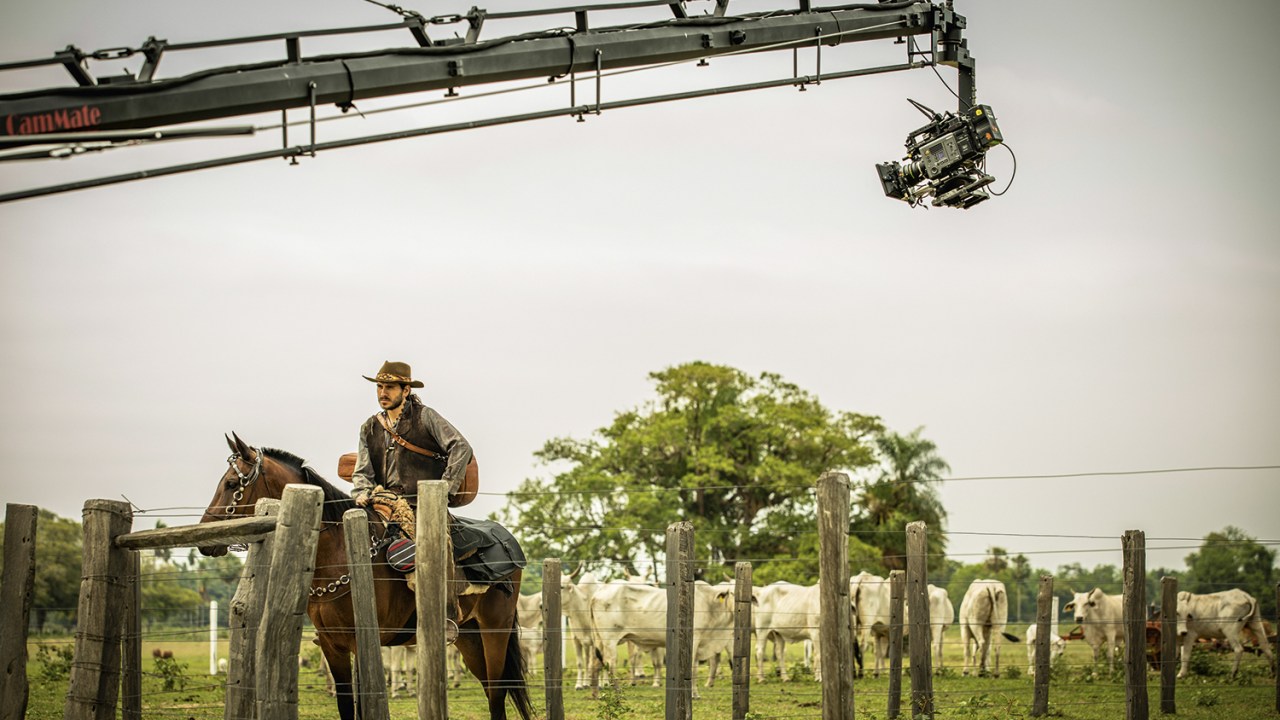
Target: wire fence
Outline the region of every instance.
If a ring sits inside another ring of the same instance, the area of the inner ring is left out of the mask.
[[[666,633],[666,585],[648,578],[660,578],[666,561],[653,557],[603,558],[584,553],[560,559],[564,566],[590,568],[560,581],[565,617],[562,688],[589,684],[593,654],[603,640],[622,648],[603,653],[613,665],[597,669],[596,684],[640,682],[620,692],[639,703],[659,700],[665,686],[660,645]],[[965,609],[955,575],[930,578],[945,593],[948,618],[931,617],[926,624],[941,642],[934,656],[934,706],[939,713],[1027,707],[1031,702],[1033,657],[1025,638],[1030,618],[1025,600],[1009,601],[1010,590],[1033,598],[1035,578],[1028,575],[1017,588],[1005,588],[1009,612],[986,628],[962,628]],[[1126,682],[1122,619],[1083,615],[1066,605],[1096,587],[1118,604],[1123,582],[1103,579],[1083,587],[1054,586],[1064,611],[1052,621],[1059,635],[1071,635],[1051,665],[1052,707],[1123,706]],[[818,646],[816,608],[772,607],[752,613],[767,617],[768,626],[754,625],[750,695],[758,718],[821,717],[821,658],[804,646]],[[703,695],[694,711],[700,717],[720,717],[731,687],[730,672],[716,668],[719,678],[710,686],[713,662],[727,666],[733,643],[732,604],[716,594],[733,591],[731,583],[697,585],[708,601],[694,604],[696,686]],[[1269,680],[1274,661],[1253,647],[1243,654],[1239,673],[1232,673],[1234,649],[1221,639],[1193,644],[1187,661],[1191,678],[1183,693],[1212,691],[1224,702],[1264,702],[1275,689]],[[853,575],[863,591],[855,608],[864,674],[853,685],[859,707],[874,707],[887,699],[888,579]],[[148,716],[214,717],[222,714],[223,679],[192,670],[180,688],[165,688],[173,673],[144,669],[142,702]],[[139,639],[149,647],[208,645],[208,608],[152,608],[143,603]],[[1004,558],[1119,552],[1117,537],[1063,532],[1021,533],[967,530],[947,530],[948,535],[987,537],[1002,543],[1024,539],[1056,541],[1066,546],[1052,549],[1008,547]],[[179,553],[146,552],[139,583],[155,587],[234,585],[235,573],[193,565]],[[546,646],[539,597],[524,597],[522,643],[529,646],[527,687],[539,703],[548,686],[539,656]],[[326,676],[320,655],[304,642],[299,680],[299,707],[331,708],[332,679]],[[485,717],[487,703],[473,679],[464,679],[449,701],[460,717]],[[137,509],[134,520],[178,520],[204,515],[201,508]],[[1202,550],[1208,542],[1184,536],[1152,536],[1146,551],[1170,549]],[[984,672],[976,655],[965,665],[963,636],[989,633],[991,648]],[[1242,625],[1237,617],[1198,617],[1200,635],[1227,635]],[[597,526],[509,525],[512,532],[579,532],[603,529]],[[979,557],[992,560],[991,553],[928,553],[928,565]],[[606,631],[593,623],[607,615],[598,600],[613,597],[619,604]],[[333,578],[346,569],[346,564],[317,564],[315,578]],[[1198,592],[1239,589],[1239,582],[1199,583]],[[1182,671],[1181,658],[1151,657],[1152,673],[1170,664]],[[1217,545],[1277,546],[1280,540],[1216,541]],[[70,647],[72,638],[35,639],[38,645]],[[762,568],[787,558],[736,558]],[[724,568],[728,561],[693,560],[698,569]],[[236,571],[267,572],[269,561],[237,567]],[[35,607],[39,613],[72,613],[75,607]],[[412,677],[412,651],[396,673]],[[219,617],[219,643],[226,643],[226,621]],[[400,680],[401,690],[411,694],[416,680]],[[812,586],[789,585],[817,598]],[[401,577],[383,577],[376,584],[400,583]],[[656,603],[648,608],[635,604],[647,598]],[[330,627],[334,631],[356,631],[357,627]],[[573,650],[575,641],[585,641],[583,650]],[[591,702],[579,693],[572,702]],[[1144,686],[1158,692],[1159,681]],[[1159,594],[1147,592],[1153,606]],[[579,606],[587,602],[586,621]],[[774,585],[756,586],[758,594]],[[1002,630],[1018,639],[1002,639]],[[1110,541],[1102,548],[1090,541]],[[528,572],[539,574],[536,561]]]

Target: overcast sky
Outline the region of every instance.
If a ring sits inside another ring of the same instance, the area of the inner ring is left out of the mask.
[[[905,98],[952,110],[955,99],[929,69],[611,112],[582,123],[561,119],[329,152],[294,166],[275,160],[0,205],[0,451],[7,467],[0,496],[78,519],[85,498],[126,498],[172,524],[195,520],[225,468],[224,432],[298,453],[331,479],[338,455],[354,449],[358,425],[376,409],[370,375],[387,359],[407,360],[427,386],[421,396],[457,425],[477,449],[485,494],[470,509],[478,516],[499,509],[521,479],[548,475],[532,455],[550,437],[582,437],[653,396],[647,373],[695,359],[784,376],[835,409],[873,414],[901,433],[921,426],[959,478],[1280,464],[1280,204],[1276,200],[1280,63],[1273,49],[1280,3],[957,1],[978,66],[979,101],[992,106],[1020,165],[1009,193],[969,211],[913,209],[883,197],[873,164],[900,157],[904,136],[924,121]],[[1233,523],[1258,538],[1280,542],[1280,469],[951,482],[940,488],[953,532],[1095,535],[1105,539],[952,535],[950,550],[969,563],[995,543],[1050,569],[1067,562],[1120,564],[1119,537],[1127,528],[1147,531],[1151,567],[1182,565],[1193,539]],[[71,43],[85,49],[140,45],[149,35],[175,42],[396,21],[394,14],[359,0],[206,3],[8,0],[0,12],[0,63],[47,56]],[[174,143],[58,162],[0,164],[0,191],[275,147],[278,130],[251,139]],[[791,73],[790,51],[607,79],[605,100],[772,79]],[[322,124],[321,140],[565,105],[568,91],[558,88]],[[160,75],[281,56],[279,46],[166,55]],[[823,50],[824,72],[900,62],[904,48],[887,41]],[[409,45],[408,34],[303,43],[305,53]],[[0,93],[66,83],[64,71],[0,72]],[[486,24],[486,38],[571,23],[571,18],[541,19],[531,24]],[[989,161],[1000,188],[1010,179],[1011,155],[997,148]],[[467,11],[468,2],[412,5],[426,14]],[[433,94],[359,103],[362,110],[438,98]],[[790,9],[794,2],[751,0],[730,10]],[[661,6],[618,18],[662,19]],[[222,121],[269,126],[276,115]],[[490,3],[490,11],[533,6],[533,2]]]

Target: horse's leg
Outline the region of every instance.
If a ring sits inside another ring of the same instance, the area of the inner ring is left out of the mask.
[[[330,672],[333,677],[338,709],[341,720],[355,720],[355,714],[352,681],[353,676],[351,655],[322,640],[320,645]]]
[[[506,701],[508,689],[503,682],[503,670],[510,657],[508,647],[513,633],[518,633],[518,625],[511,628],[510,632],[504,633],[495,628],[483,634],[483,656],[488,673],[482,678],[488,700],[490,716],[491,720],[506,720]],[[522,664],[517,660],[516,665]]]

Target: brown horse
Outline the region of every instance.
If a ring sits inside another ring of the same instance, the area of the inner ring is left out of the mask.
[[[227,469],[201,522],[217,521],[252,514],[257,499],[281,497],[286,484],[301,483],[320,487],[324,492],[324,506],[308,612],[317,633],[317,640],[334,678],[341,720],[354,720],[352,654],[356,651],[355,622],[349,587],[340,580],[349,575],[342,519],[344,512],[356,506],[350,496],[325,481],[300,458],[281,450],[252,448],[234,435],[226,440],[232,452]],[[511,578],[511,593],[493,585],[486,593],[451,597],[449,604],[460,631],[455,643],[468,669],[480,680],[486,692],[491,720],[505,720],[507,698],[524,720],[531,719],[532,709],[524,678],[525,669],[519,645],[519,627],[515,619],[521,574],[518,569]],[[416,634],[416,599],[401,574],[388,565],[381,550],[372,563],[382,645],[413,644]],[[379,514],[370,511],[370,523],[376,536],[387,531]],[[200,549],[205,556],[226,554],[227,547],[205,547]],[[456,593],[459,582],[449,583]]]

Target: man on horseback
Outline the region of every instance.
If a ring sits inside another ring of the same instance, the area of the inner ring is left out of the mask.
[[[360,429],[356,462],[352,476],[353,498],[359,506],[368,506],[383,490],[402,497],[415,509],[418,481],[442,479],[449,483],[449,494],[451,498],[458,492],[473,456],[471,446],[458,430],[435,410],[423,404],[411,389],[424,387],[423,382],[412,379],[410,364],[386,361],[374,377],[361,376],[377,385],[377,399],[382,410],[365,421]],[[405,528],[412,535],[413,527]]]

